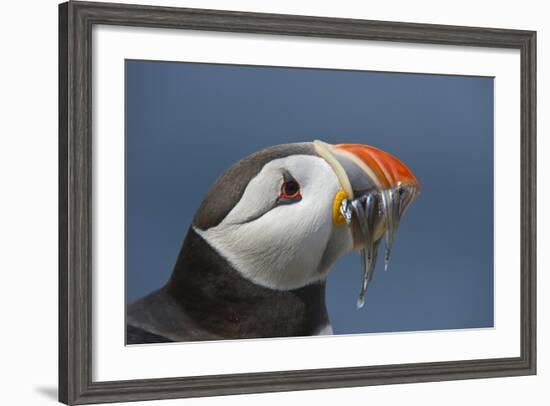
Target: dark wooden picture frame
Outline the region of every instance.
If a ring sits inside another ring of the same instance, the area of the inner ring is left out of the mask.
[[[191,397],[419,382],[536,374],[536,32],[511,30],[282,15],[99,3],[69,2],[59,5],[59,401],[68,404],[78,404]],[[92,381],[92,246],[91,242],[92,208],[92,73],[92,28],[94,24],[319,37],[518,49],[521,55],[521,339],[521,352],[518,358],[508,358],[325,369],[120,381],[96,382]]]

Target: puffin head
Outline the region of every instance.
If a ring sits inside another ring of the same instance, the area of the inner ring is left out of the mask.
[[[193,220],[192,228],[245,278],[258,285],[277,290],[292,290],[323,280],[335,261],[347,252],[377,245],[384,234],[389,235],[399,218],[418,193],[418,183],[410,171],[396,158],[378,149],[366,145],[354,144],[329,145],[320,141],[307,143],[287,144],[271,147],[248,156],[227,169],[216,181],[205,197]]]

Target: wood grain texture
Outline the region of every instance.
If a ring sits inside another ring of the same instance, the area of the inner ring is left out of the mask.
[[[69,305],[68,298],[68,288],[67,284],[68,278],[68,208],[67,204],[68,190],[67,178],[68,172],[68,152],[67,148],[68,126],[68,84],[67,75],[68,62],[67,3],[59,6],[59,70],[58,74],[59,84],[58,110],[59,130],[59,148],[58,159],[59,181],[58,218],[59,239],[58,243],[59,289],[58,307],[59,315],[58,327],[59,331],[58,347],[58,368],[59,372],[58,379],[58,387],[59,399],[64,403],[68,402],[67,393],[70,377],[68,371],[72,370],[68,362],[68,347],[69,343],[68,330]]]
[[[327,388],[523,375],[536,374],[536,57],[536,32],[527,31],[388,22],[176,8],[78,2],[68,2],[59,6],[59,297],[59,401],[68,404],[144,400]],[[91,32],[94,24],[236,32],[404,42],[520,49],[521,58],[521,356],[513,358],[309,370],[106,382],[92,382],[92,282],[91,278],[92,250],[91,239],[92,219],[91,48]]]

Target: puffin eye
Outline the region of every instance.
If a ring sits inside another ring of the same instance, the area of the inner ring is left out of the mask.
[[[284,197],[291,198],[292,198],[299,194],[300,190],[298,183],[294,180],[290,180],[285,182],[284,182],[281,189],[281,193]]]
[[[282,204],[288,204],[296,202],[301,200],[301,196],[300,185],[295,179],[290,176],[285,174],[283,181],[281,185],[280,194],[277,200],[277,203]]]

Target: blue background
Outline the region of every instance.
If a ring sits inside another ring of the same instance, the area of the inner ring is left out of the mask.
[[[383,261],[379,261],[363,310],[355,307],[361,279],[358,254],[353,253],[339,259],[329,275],[327,287],[328,308],[334,330],[336,334],[437,329],[491,327],[493,321],[493,78],[479,77],[389,73],[140,61],[126,61],[126,112],[127,279],[127,302],[132,301],[164,284],[171,272],[192,217],[207,190],[223,170],[248,154],[275,144],[321,139],[330,143],[363,143],[378,147],[396,156],[408,166],[420,182],[422,193],[405,214],[398,231],[388,272],[383,271]]]

